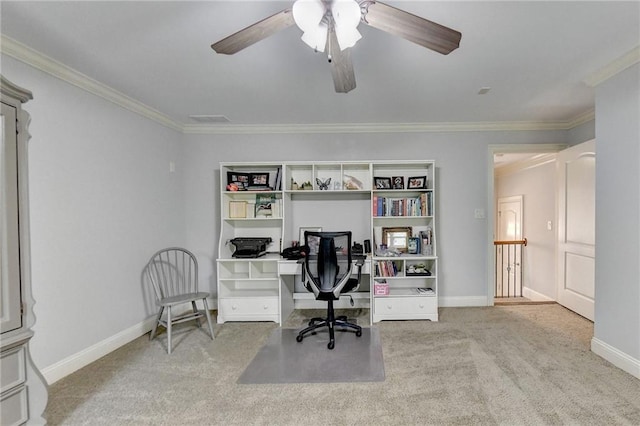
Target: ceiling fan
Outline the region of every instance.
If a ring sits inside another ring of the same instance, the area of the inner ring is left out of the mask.
[[[302,40],[316,51],[327,53],[336,92],[346,93],[356,87],[355,77],[349,49],[362,37],[356,29],[360,22],[410,41],[445,55],[459,47],[462,33],[378,1],[370,0],[296,0],[292,6],[247,27],[211,45],[216,53],[231,55],[296,23],[303,31]]]

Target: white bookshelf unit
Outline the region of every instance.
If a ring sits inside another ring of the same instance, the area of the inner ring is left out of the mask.
[[[365,239],[371,242],[372,253],[368,253],[359,290],[353,294],[356,307],[370,307],[372,321],[408,319],[438,320],[437,260],[435,238],[435,163],[431,161],[369,161],[335,162],[318,162],[248,163],[220,163],[220,196],[221,223],[217,270],[218,322],[235,321],[272,321],[282,324],[295,308],[324,308],[325,304],[317,301],[302,285],[299,275],[300,265],[280,257],[279,253],[300,239],[300,230],[306,228],[334,231],[352,230],[353,241],[364,245]],[[233,258],[234,245],[229,242],[235,238],[270,238],[264,254],[256,258]],[[386,234],[396,229],[404,229],[413,240],[394,239],[408,245],[400,250],[379,250]],[[393,178],[401,178],[404,189],[393,189]],[[336,307],[348,307],[346,300],[336,302]],[[269,204],[271,209],[261,209],[260,204]],[[384,186],[389,181],[391,187],[377,188],[380,183]]]

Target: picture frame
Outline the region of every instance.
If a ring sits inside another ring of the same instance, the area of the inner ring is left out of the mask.
[[[404,189],[404,177],[402,176],[395,176],[393,177],[392,178],[392,188],[395,189],[400,189],[400,190]]]
[[[388,249],[395,249],[402,253],[407,253],[410,239],[412,234],[412,227],[382,227],[382,242],[386,245]]]
[[[305,231],[322,232],[322,227],[299,227],[299,245],[302,246],[304,245],[305,241],[304,235]],[[318,239],[314,239],[314,241],[310,241],[309,248],[309,255],[313,255],[318,253],[319,241],[319,237]]]
[[[234,185],[237,187],[237,190],[245,190],[249,185],[249,181],[250,177],[249,173],[244,173],[232,171],[227,171],[227,186]]]
[[[382,189],[391,189],[392,187],[392,181],[390,177],[374,177],[374,187],[379,190]]]
[[[415,176],[413,177],[409,177],[407,183],[407,188],[410,189],[426,189],[427,187],[427,177],[425,176]]]
[[[267,172],[262,172],[258,173],[250,173],[249,176],[249,186],[252,187],[268,187],[269,183],[269,175],[271,175]]]

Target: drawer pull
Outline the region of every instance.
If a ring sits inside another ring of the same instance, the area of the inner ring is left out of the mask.
[[[425,305],[424,307],[424,304],[419,304],[419,308],[422,309],[424,309]]]
[[[265,310],[267,310],[269,308],[268,305],[264,305],[263,308]]]
[[[387,307],[387,309],[390,309],[388,310],[392,309],[392,305],[388,304]]]
[[[235,304],[233,305],[232,306],[232,310],[236,310],[237,309],[237,305]]]

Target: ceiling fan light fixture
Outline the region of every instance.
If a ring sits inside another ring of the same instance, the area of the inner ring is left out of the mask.
[[[354,46],[358,40],[363,36],[356,30],[361,20],[361,10],[359,4],[354,0],[334,0],[331,8],[331,12],[334,19],[336,36],[341,50]]]
[[[325,6],[321,0],[298,0],[293,4],[292,11],[293,17],[296,24],[304,33],[315,28],[320,24],[326,12]]]
[[[313,49],[318,52],[324,52],[326,44],[328,29],[327,25],[321,23],[313,29],[307,29],[303,34],[301,38],[307,45]]]
[[[340,26],[336,26],[335,30],[336,32],[336,37],[341,51],[347,48],[353,47],[362,37],[358,30],[354,28],[341,28]]]

